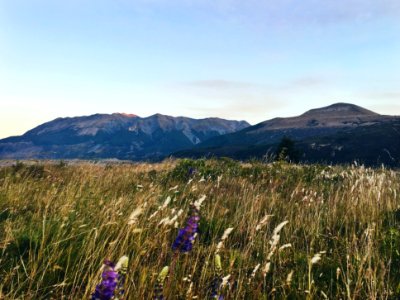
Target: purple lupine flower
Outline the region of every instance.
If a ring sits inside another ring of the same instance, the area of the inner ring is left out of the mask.
[[[115,265],[110,261],[105,259],[104,264],[104,269],[102,275],[102,279],[101,283],[97,285],[91,299],[94,300],[110,300],[114,297],[114,293],[117,286],[119,277],[118,273],[114,269]]]
[[[177,237],[172,245],[172,250],[182,252],[182,253],[191,251],[196,234],[198,231],[198,223],[200,219],[198,207],[194,206],[194,204],[191,208],[191,213],[188,219],[185,227],[179,230]]]
[[[223,296],[221,295],[219,295],[220,288],[221,286],[222,280],[221,276],[217,275],[218,276],[215,276],[211,282],[210,288],[211,292],[210,295],[211,299],[219,299],[217,300],[223,299]]]
[[[188,176],[190,177],[194,176],[197,172],[198,171],[194,168],[190,167],[188,171]]]

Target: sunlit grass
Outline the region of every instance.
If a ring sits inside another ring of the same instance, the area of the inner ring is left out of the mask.
[[[217,292],[227,299],[268,299],[272,298],[311,299],[398,299],[400,293],[400,174],[396,171],[358,167],[335,167],[290,165],[285,163],[263,164],[257,162],[242,164],[229,160],[189,161],[185,160],[151,164],[121,165],[84,164],[72,165],[18,165],[0,168],[0,299],[88,299],[98,283],[104,258],[114,261],[126,254],[129,258],[125,289],[126,299],[151,299],[154,295],[161,271],[172,264],[163,285],[163,294],[168,299],[211,299],[213,283],[219,282]],[[190,252],[175,254],[171,247],[180,228],[184,227],[193,202],[200,198],[206,196],[200,211],[199,233]]]

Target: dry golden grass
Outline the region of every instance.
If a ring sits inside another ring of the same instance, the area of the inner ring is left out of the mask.
[[[175,264],[163,286],[166,299],[210,299],[210,283],[218,273],[225,278],[221,293],[228,299],[396,299],[400,296],[400,175],[396,171],[358,167],[297,166],[284,163],[265,164],[255,163],[243,165],[229,160],[185,161],[167,161],[161,164],[103,165],[85,163],[65,166],[51,164],[27,166],[22,164],[0,168],[0,299],[87,299],[100,279],[102,262],[106,257],[115,261],[124,254],[130,258],[126,286],[126,299],[151,299],[158,274],[165,265]],[[201,211],[200,232],[190,253],[175,255],[170,248],[180,227],[184,226],[190,203],[206,195]],[[218,247],[222,270],[216,272],[214,265],[214,257]],[[234,228],[220,243],[227,228]]]

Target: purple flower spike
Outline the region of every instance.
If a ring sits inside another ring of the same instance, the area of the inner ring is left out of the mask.
[[[119,277],[118,273],[114,270],[115,265],[111,262],[107,260],[104,263],[104,269],[102,275],[102,282],[96,286],[96,288],[93,294],[91,299],[94,300],[111,300],[114,296],[115,290],[117,286]]]
[[[200,219],[199,213],[197,208],[193,205],[191,208],[191,214],[188,220],[187,221],[186,226],[182,229],[180,229],[177,237],[172,245],[172,250],[181,252],[183,253],[188,252],[192,250],[193,244],[196,234],[198,231],[198,223]]]

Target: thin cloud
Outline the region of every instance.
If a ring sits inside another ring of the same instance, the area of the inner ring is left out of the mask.
[[[288,105],[286,102],[280,99],[270,98],[266,96],[264,98],[256,99],[243,99],[239,98],[233,99],[229,102],[214,102],[214,105],[208,106],[201,106],[203,105],[187,107],[187,110],[194,111],[199,115],[210,116],[215,116],[223,118],[245,120],[256,123],[269,119],[275,116],[275,112],[280,110]]]
[[[182,86],[191,87],[191,88],[210,89],[217,90],[246,89],[258,87],[258,85],[253,83],[248,82],[234,81],[219,79],[215,79],[211,80],[201,80],[185,82],[181,83]]]
[[[184,89],[195,94],[199,94],[203,97],[204,93],[209,94],[217,94],[221,96],[221,94],[230,95],[232,94],[236,95],[240,93],[248,95],[260,94],[264,95],[265,93],[272,94],[278,94],[290,91],[295,91],[306,88],[315,88],[330,84],[332,80],[329,80],[321,76],[304,76],[289,80],[280,84],[260,83],[241,81],[235,81],[223,79],[197,80],[195,81],[181,82],[174,85],[175,89]]]
[[[271,85],[245,81],[239,81],[223,79],[211,79],[207,80],[200,80],[177,83],[173,85],[173,89],[179,93],[188,93],[193,97],[199,98],[199,104],[186,106],[187,111],[195,111],[197,115],[208,116],[215,116],[225,118],[243,119],[249,121],[262,121],[272,116],[271,112],[278,110],[284,107],[286,104],[276,93],[277,89]],[[207,98],[207,103],[201,101]]]
[[[288,84],[288,87],[294,89],[298,88],[311,87],[316,87],[328,84],[329,82],[328,80],[322,77],[312,76],[303,76],[305,77],[300,77],[295,79]]]
[[[400,99],[400,91],[387,91],[383,92],[370,92],[361,94],[362,97],[379,101],[391,100],[395,100],[399,101]]]
[[[345,22],[366,21],[377,18],[390,18],[397,19],[400,15],[400,1],[396,0],[306,0],[299,1],[297,0],[273,0],[269,1],[251,0],[244,1],[240,0],[139,0],[134,4],[149,8],[157,9],[162,8],[179,8],[183,10],[196,10],[200,15],[205,14],[238,24],[274,25],[280,27],[292,27],[300,24],[323,25],[328,25]]]

